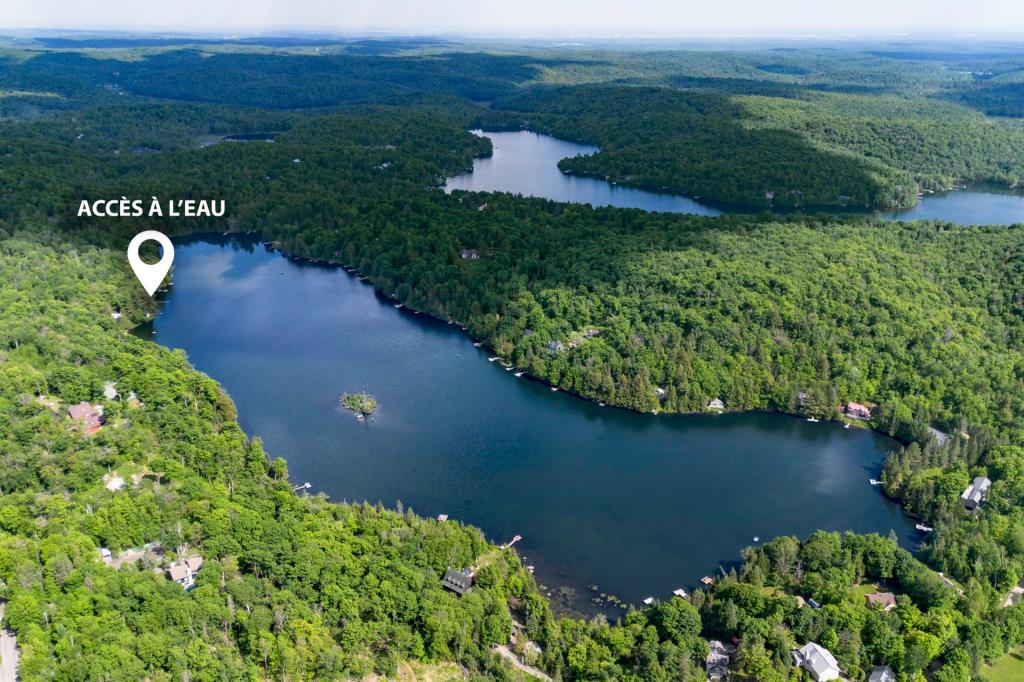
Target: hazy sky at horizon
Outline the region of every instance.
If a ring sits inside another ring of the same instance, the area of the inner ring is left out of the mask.
[[[1017,0],[860,0],[832,6],[825,0],[515,0],[287,0],[0,0],[0,28],[117,29],[256,33],[308,30],[342,33],[386,31],[408,34],[450,33],[524,35],[763,35],[944,33],[961,35],[971,33],[1024,34],[1024,2]]]

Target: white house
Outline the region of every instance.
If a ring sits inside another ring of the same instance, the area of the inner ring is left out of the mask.
[[[188,590],[195,586],[195,575],[203,563],[203,557],[198,555],[193,555],[182,560],[174,562],[169,566],[169,574],[172,580]]]
[[[799,649],[791,652],[794,664],[808,671],[816,682],[824,682],[837,679],[841,676],[841,671],[835,658],[828,650],[816,643],[810,642]]]

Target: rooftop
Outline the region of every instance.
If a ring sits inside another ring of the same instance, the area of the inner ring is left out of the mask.
[[[442,580],[442,586],[460,595],[464,594],[471,589],[473,582],[473,573],[468,569],[457,569],[449,568]]]

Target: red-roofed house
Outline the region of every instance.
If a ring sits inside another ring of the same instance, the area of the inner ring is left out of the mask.
[[[871,418],[871,410],[868,406],[853,402],[848,402],[845,408],[845,411],[848,416],[856,419],[867,420]]]
[[[76,405],[69,407],[68,411],[71,418],[82,423],[87,433],[96,433],[105,422],[102,406],[93,405],[84,401]]]

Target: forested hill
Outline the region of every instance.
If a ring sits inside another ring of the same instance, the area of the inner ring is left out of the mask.
[[[360,103],[477,105],[476,121],[504,127],[525,126],[602,146],[600,153],[563,162],[563,169],[643,187],[669,190],[724,203],[758,208],[836,206],[889,209],[913,206],[921,191],[945,189],[962,182],[987,182],[1016,187],[1024,176],[1024,129],[971,109],[972,97],[996,97],[999,90],[955,77],[933,60],[892,59],[850,52],[845,60],[830,52],[786,52],[600,54],[551,51],[497,54],[461,46],[437,46],[397,41],[389,50],[339,44],[321,53],[297,46],[173,45],[75,51],[0,51],[0,116],[33,117],[86,104],[126,104],[156,100],[296,110]],[[1009,82],[1020,75],[1012,60],[1001,65]]]
[[[697,84],[693,90],[606,87],[537,88],[495,102],[494,112],[479,118],[484,127],[524,127],[602,146],[597,154],[566,159],[559,165],[563,170],[656,190],[668,190],[731,204],[776,208],[827,206],[898,208],[914,205],[921,190],[944,190],[962,182],[986,182],[1016,187],[1024,177],[1024,129],[995,124],[976,112],[942,103],[885,95],[871,96],[788,91],[782,97],[743,86],[735,96]]]

